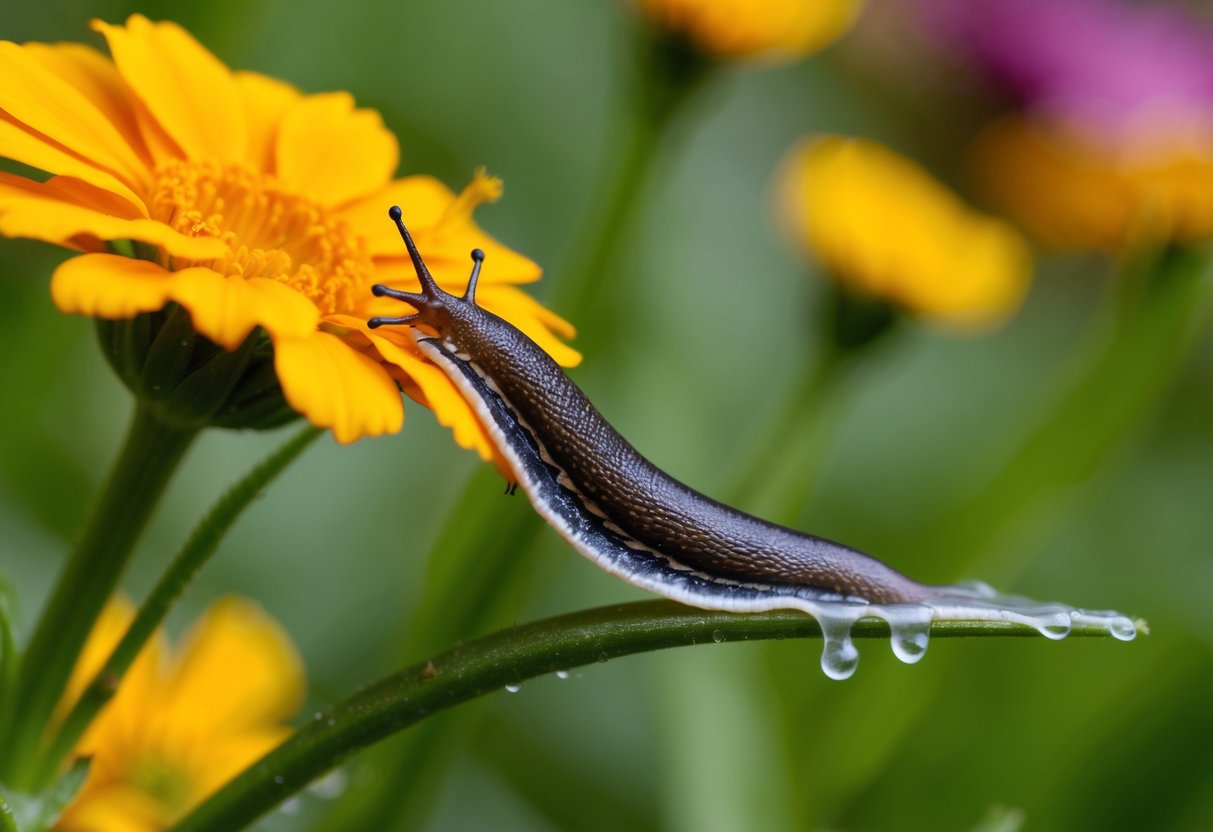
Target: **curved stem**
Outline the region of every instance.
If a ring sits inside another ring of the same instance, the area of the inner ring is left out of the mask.
[[[30,787],[34,759],[47,721],[59,701],[84,642],[125,567],[138,538],[145,527],[166,486],[198,431],[196,427],[184,428],[161,421],[148,410],[137,404],[125,443],[91,519],[49,598],[22,660],[16,702],[6,742],[1,745],[8,782],[18,788]]]
[[[246,826],[356,751],[458,704],[531,678],[635,653],[674,647],[789,637],[818,638],[822,631],[814,618],[794,611],[744,615],[695,609],[663,600],[600,607],[518,626],[449,649],[365,688],[316,718],[209,798],[175,826],[173,832],[216,832]],[[1039,636],[1033,627],[1005,622],[949,622],[935,622],[930,629],[932,638],[971,636]],[[877,619],[862,619],[851,630],[852,637],[883,638],[889,635],[888,625]],[[1105,627],[1076,626],[1070,635],[1095,637],[1108,635]]]
[[[264,488],[308,447],[323,431],[307,426],[254,468],[222,497],[201,521],[146,599],[123,637],[72,708],[39,764],[36,781],[45,782],[54,776],[61,762],[75,746],[98,712],[113,696],[121,679],[176,601],[212,554],[229,529]]]

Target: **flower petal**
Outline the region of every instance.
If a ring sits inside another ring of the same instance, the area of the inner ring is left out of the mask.
[[[285,632],[262,608],[249,600],[228,596],[213,604],[191,631],[179,650],[179,663],[171,674],[160,709],[173,722],[205,736],[209,726],[226,735],[236,734],[243,729],[277,722],[292,715],[300,705],[305,685],[302,662]]]
[[[481,280],[485,282],[531,282],[539,278],[542,270],[535,262],[493,239],[467,216],[444,217],[455,202],[456,194],[435,178],[427,176],[412,176],[395,181],[379,192],[342,208],[338,214],[367,239],[370,252],[374,257],[392,259],[384,267],[403,275],[411,274],[411,268],[398,233],[387,217],[387,209],[393,205],[401,206],[406,224],[435,276],[444,286],[461,291],[470,271],[470,250],[480,247],[486,254]]]
[[[567,367],[577,366],[581,361],[580,353],[563,342],[560,338],[572,338],[575,333],[573,326],[543,306],[526,293],[511,285],[489,285],[478,287],[476,297],[479,305],[508,321],[520,330],[561,365]]]
[[[96,253],[74,257],[61,264],[54,273],[51,284],[52,297],[60,311],[110,319],[129,318],[140,312],[161,309],[171,298],[174,275],[156,264],[111,254]]]
[[[168,827],[173,821],[172,812],[162,803],[137,786],[124,783],[110,783],[93,787],[88,783],[53,828],[57,832],[158,832]]]
[[[170,22],[154,23],[137,13],[129,18],[125,27],[94,21],[92,26],[106,37],[115,63],[123,78],[163,129],[191,159],[237,162],[246,158],[247,134],[242,100],[231,72],[212,54],[180,26]]]
[[[102,240],[137,240],[160,248],[176,256],[203,260],[225,256],[228,246],[219,239],[186,236],[161,222],[145,218],[140,211],[115,195],[78,180],[62,176],[42,184],[0,171],[0,233],[10,236],[39,239],[59,245],[71,246],[73,238],[82,235],[90,235]]]
[[[278,177],[291,188],[326,206],[337,206],[382,188],[390,179],[398,164],[399,150],[395,136],[385,128],[379,114],[373,110],[355,108],[354,99],[347,93],[339,92],[303,97],[283,117],[277,137],[276,170]]]
[[[382,359],[386,364],[399,370],[394,375],[408,394],[417,401],[433,411],[439,424],[451,429],[456,443],[464,448],[475,450],[486,462],[496,457],[496,450],[472,409],[446,375],[422,356],[409,335],[405,332],[371,331],[365,327],[365,323],[345,316],[330,316],[328,320],[351,328],[351,336],[365,341]]]
[[[0,41],[0,76],[6,80],[0,86],[0,107],[12,120],[41,135],[61,148],[67,148],[121,179],[124,184],[137,190],[150,179],[149,163],[132,145],[132,139],[78,89],[38,58],[46,53],[26,49],[12,42]]]
[[[283,284],[264,278],[245,279],[237,276],[225,276],[204,267],[194,267],[173,272],[172,298],[189,310],[194,327],[200,333],[230,350],[235,349],[256,326],[261,325],[275,338],[302,338],[314,332],[320,317],[315,305],[301,294]]]
[[[234,77],[238,91],[244,102],[244,109],[248,126],[248,159],[257,169],[275,174],[275,149],[280,124],[286,111],[301,99],[301,94],[291,85],[267,76],[250,72],[235,72]]]
[[[0,155],[52,174],[74,177],[124,198],[133,207],[146,215],[146,209],[143,200],[121,180],[103,169],[22,126],[0,114]]]
[[[337,441],[346,445],[362,437],[398,432],[403,424],[404,411],[399,392],[385,368],[371,358],[359,352],[336,335],[319,331],[307,338],[275,340],[275,367],[287,400],[293,408],[306,416],[315,426],[331,428]]]
[[[66,43],[47,44],[27,43],[23,48],[56,75],[65,80],[99,110],[139,155],[144,160],[150,159],[143,144],[135,112],[135,108],[128,89],[110,58],[97,50],[84,44]]]

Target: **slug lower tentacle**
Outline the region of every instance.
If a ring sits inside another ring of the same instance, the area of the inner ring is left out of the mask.
[[[512,325],[475,304],[475,288],[484,254],[474,249],[472,271],[464,296],[449,295],[435,283],[402,221],[398,206],[388,212],[399,228],[421,285],[421,293],[400,292],[378,284],[375,294],[404,300],[417,311],[399,318],[373,318],[368,325],[408,324],[421,351],[445,372],[473,408],[535,508],[574,548],[608,571],[633,584],[678,601],[705,608],[747,612],[797,608],[818,618],[825,638],[822,666],[835,679],[851,675],[858,657],[849,637],[850,626],[861,617],[876,616],[889,622],[895,654],[913,662],[924,654],[930,622],[942,619],[1008,620],[1029,623],[1050,637],[1063,637],[1073,622],[1104,621],[1115,636],[1132,638],[1133,623],[1116,613],[1094,613],[999,596],[983,586],[929,586],[915,582],[876,559],[841,544],[770,523],[717,502],[674,479],[647,460],[612,427],[548,354]]]

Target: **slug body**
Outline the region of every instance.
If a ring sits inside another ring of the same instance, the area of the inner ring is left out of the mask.
[[[848,636],[851,623],[868,614],[883,618],[890,623],[895,653],[908,662],[922,657],[931,620],[943,617],[1027,619],[1048,635],[1038,619],[1043,613],[1054,630],[1074,619],[1068,606],[1006,611],[1008,604],[984,587],[933,587],[917,583],[874,558],[844,545],[762,520],[711,499],[666,474],[638,452],[605,419],[556,362],[517,328],[475,304],[475,287],[484,253],[473,251],[474,267],[464,296],[450,295],[435,284],[401,220],[398,207],[390,211],[407,246],[423,290],[419,295],[376,285],[375,293],[407,301],[417,312],[400,318],[374,318],[369,325],[409,324],[418,347],[448,376],[472,406],[537,511],[579,552],[628,582],[678,601],[705,608],[749,612],[791,608],[810,613],[821,623],[826,640],[823,668],[836,679],[851,675],[857,656]]]

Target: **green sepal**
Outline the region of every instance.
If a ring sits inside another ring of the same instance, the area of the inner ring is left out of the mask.
[[[96,327],[103,354],[124,384],[148,410],[164,423],[183,428],[218,427],[263,430],[279,427],[299,417],[285,401],[274,369],[272,344],[263,329],[255,328],[237,348],[229,352],[195,331],[188,311],[174,302],[162,309],[123,320],[97,320]]]

